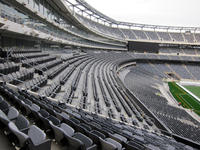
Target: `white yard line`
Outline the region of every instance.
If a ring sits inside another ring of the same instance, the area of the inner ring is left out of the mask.
[[[179,84],[184,82],[177,83],[176,81],[176,84],[186,91],[188,93],[193,97],[199,101],[200,103],[200,98],[198,97],[190,91],[183,86],[182,87],[183,83],[181,86],[181,84]],[[190,84],[184,84],[185,85],[193,85],[195,84],[191,84],[192,83],[193,83],[195,82],[190,82],[190,83]],[[187,83],[188,83],[188,82],[187,81]]]

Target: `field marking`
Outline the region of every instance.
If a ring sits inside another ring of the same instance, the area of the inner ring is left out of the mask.
[[[197,99],[200,104],[200,98],[198,97],[190,91],[181,85],[182,84],[176,83],[178,85],[188,93],[196,99]]]
[[[188,109],[193,108],[189,103],[188,105],[188,103],[182,96],[180,97],[178,93],[175,93],[175,94],[179,99],[180,101],[184,103],[187,107]],[[190,106],[190,107],[189,108],[189,106]]]
[[[200,102],[199,99],[198,100],[195,98],[196,95],[189,91],[189,92],[187,93],[188,90],[182,86],[180,86],[180,84],[179,83],[175,83],[175,86],[178,87],[179,89],[181,89],[182,92],[183,92],[183,94],[185,94],[188,95],[189,97],[192,96],[193,99],[195,100],[196,102],[199,103],[200,106],[200,103],[199,102]],[[196,109],[194,107],[192,107],[192,105],[188,105],[191,106],[191,108],[188,108],[188,109],[192,109],[193,111],[197,113],[200,113],[199,109]],[[183,98],[184,101],[184,98],[181,96],[181,98]],[[181,89],[183,87],[183,89]],[[175,94],[177,96],[177,94]],[[180,101],[180,98],[179,98]],[[186,90],[185,89],[186,89]],[[185,91],[184,90],[185,90]],[[191,94],[192,93],[192,94]],[[194,96],[193,96],[194,95]],[[178,96],[179,97],[179,96]]]

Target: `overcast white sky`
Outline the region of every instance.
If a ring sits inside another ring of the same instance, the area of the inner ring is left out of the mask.
[[[196,27],[200,27],[200,0],[86,0],[89,4],[101,12],[110,17],[119,21],[125,21],[135,23],[143,23],[148,24],[163,25],[184,26]]]

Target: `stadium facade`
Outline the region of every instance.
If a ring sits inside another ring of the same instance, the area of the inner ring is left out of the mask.
[[[200,28],[194,27],[183,27],[163,26],[122,22],[113,19],[103,14],[91,6],[85,0],[0,0],[0,40],[1,54],[0,81],[0,121],[2,136],[0,136],[5,142],[0,144],[5,149],[13,149],[17,147],[23,149],[101,149],[105,150],[126,149],[167,149],[198,149],[200,145],[200,129],[199,110],[198,106],[192,106],[185,101],[183,107],[179,105],[178,100],[187,99],[187,95],[177,95],[181,99],[175,100],[176,91],[170,92],[168,82],[191,81],[199,82],[200,78],[199,74],[200,36]]]

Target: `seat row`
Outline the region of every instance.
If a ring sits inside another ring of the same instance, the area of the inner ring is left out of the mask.
[[[80,55],[79,53],[75,55],[76,54],[74,54],[70,56],[61,56],[61,59],[64,61],[68,61],[75,58],[82,57],[82,55]]]
[[[69,63],[67,62],[65,62],[51,69],[46,72],[48,79],[52,79],[51,80],[54,78],[60,73],[64,70],[69,66]]]
[[[77,113],[73,112],[69,109],[65,109],[64,108],[65,112],[59,112],[57,105],[55,103],[53,108],[49,103],[48,105],[49,101],[44,97],[42,97],[40,103],[40,107],[46,108],[46,112],[43,108],[38,111],[39,113],[39,117],[42,122],[42,125],[45,126],[44,129],[46,131],[50,129],[53,131],[55,139],[57,142],[63,145],[67,145],[72,149],[76,150],[81,148],[82,149],[95,149],[99,148],[103,150],[107,150],[108,149],[113,150],[117,149],[121,150],[123,146],[122,145],[123,142],[127,142],[126,138],[116,133],[105,131],[98,129],[99,125],[91,124],[93,126],[91,126],[81,119],[81,116]],[[138,147],[144,149],[143,145],[138,144]],[[45,103],[41,102],[45,100]],[[24,94],[24,90],[23,92],[22,96]]]
[[[116,88],[117,93],[120,95],[120,101],[126,112],[129,116],[133,114],[135,114],[137,119],[141,122],[143,121],[142,115],[144,115],[144,114],[137,106],[134,102],[130,101],[131,98],[129,96],[124,89],[125,88],[120,88],[123,86],[118,84],[121,82],[117,80],[116,74],[114,74],[114,70],[116,69],[115,67],[117,66],[113,66],[113,68],[111,72],[110,73],[110,77],[112,82],[116,84],[114,85]],[[130,99],[128,99],[129,97]]]
[[[30,70],[25,69],[23,70],[19,70],[21,71],[14,72],[10,74],[1,76],[0,79],[3,81],[16,85],[22,82],[23,81],[29,80],[33,78],[34,73],[34,69],[28,69]]]
[[[89,58],[83,58],[85,59],[81,59],[77,61],[78,60],[74,61],[74,63],[70,65],[69,66],[62,74],[59,79],[60,80],[60,84],[63,85],[65,84],[68,79],[73,73],[76,69],[76,67],[78,67],[80,65],[84,67],[88,64],[85,63],[85,61],[89,60],[88,61],[90,60],[91,61],[93,60]]]
[[[85,58],[73,64],[77,67],[79,67],[79,69],[77,69],[77,71],[74,77],[73,78],[72,83],[71,81],[71,85],[70,87],[64,95],[63,98],[66,102],[71,104],[73,99],[72,99],[74,95],[74,94],[77,89],[81,76],[83,72],[83,71],[88,64],[89,63],[90,63],[94,60],[90,58]],[[70,72],[69,71],[68,78],[72,75],[72,72]],[[76,70],[72,70],[73,72]],[[71,73],[71,75],[69,74]]]
[[[30,59],[22,60],[22,67],[30,68],[30,67],[40,64],[55,60],[57,58],[54,56],[47,56],[39,58],[34,58]]]
[[[111,101],[107,96],[105,90],[106,92],[106,88],[103,88],[107,86],[103,85],[106,83],[102,82],[104,80],[101,78],[104,78],[104,71],[107,71],[108,62],[104,60],[102,61],[103,63],[101,65],[102,69],[100,70],[99,68],[98,72],[98,76],[97,76],[100,88],[102,93],[103,99],[104,102],[107,107],[107,115],[111,118],[116,119],[116,114],[113,110],[115,109],[111,107]]]
[[[49,54],[48,53],[44,53],[38,52],[40,53],[30,53],[26,54],[26,53],[15,54],[11,54],[11,60],[13,60],[15,62],[20,62],[20,60],[28,59],[42,57],[49,56]]]
[[[25,48],[11,47],[13,48],[7,47],[8,48],[4,48],[3,51],[9,52],[7,51],[13,51],[11,52],[15,54],[20,53],[38,53],[43,52],[39,49],[33,48]]]
[[[95,143],[100,144],[99,136],[101,135],[103,139],[101,139],[101,149],[107,149],[107,147],[110,149],[117,149],[118,146],[121,146],[118,148],[122,147],[120,143],[117,142],[110,138],[108,138],[99,132],[94,130],[86,124],[81,122],[77,119],[75,117],[80,117],[80,115],[76,113],[72,113],[70,110],[66,109],[66,111],[69,115],[65,113],[58,110],[58,105],[54,104],[55,107],[51,107],[53,106],[49,104],[49,102],[45,97],[41,97],[41,101],[37,103],[40,107],[40,109],[34,109],[39,113],[33,113],[37,115],[36,119],[37,118],[38,118],[42,125],[44,130],[47,131],[50,129],[53,132],[55,140],[62,145],[66,145],[72,149],[76,150],[81,149],[89,149],[87,150],[93,149],[97,149],[97,145]],[[24,91],[19,92],[23,95],[28,93]],[[94,143],[92,138],[93,138],[95,137],[97,141]],[[85,135],[87,131],[90,136]],[[70,116],[71,115],[75,116],[74,117]],[[46,102],[48,103],[43,103]]]
[[[179,148],[188,149],[193,149],[185,145],[177,142],[170,138],[152,133],[123,124],[109,119],[103,118],[95,114],[90,113],[70,107],[63,103],[54,102],[50,100],[45,97],[37,97],[30,95],[27,91],[18,89],[18,93],[10,89],[5,85],[1,85],[0,92],[8,97],[11,102],[16,102],[23,107],[25,107],[25,114],[29,117],[33,115],[34,121],[38,127],[47,133],[51,139],[55,138],[57,142],[64,146],[66,146],[70,149],[96,149],[94,148],[105,150],[128,149],[134,149],[138,150],[147,149],[170,149],[181,149]]]
[[[106,92],[103,91],[106,89],[108,90],[112,100],[118,112],[120,111],[121,113],[121,108],[119,104],[121,104],[122,107],[129,117],[131,117],[134,113],[137,119],[138,120],[133,119],[133,125],[138,125],[138,124],[137,120],[142,122],[144,113],[139,109],[138,108],[136,109],[135,105],[138,106],[135,104],[133,105],[132,101],[129,100],[129,98],[131,99],[124,90],[125,89],[121,88],[120,89],[121,85],[118,85],[119,80],[118,82],[115,78],[116,78],[114,72],[112,71],[116,70],[116,65],[113,65],[114,63],[110,65],[111,60],[107,58],[103,60],[109,61],[104,63],[107,65],[103,65],[102,73],[99,72],[97,78],[98,76],[98,80],[99,84],[102,94]],[[111,112],[112,109],[108,109],[108,115],[110,116],[114,116],[113,111]],[[127,120],[124,115],[120,115],[120,117],[122,121],[126,121]],[[106,95],[104,98],[104,101],[107,106],[107,102],[109,102],[109,101]],[[104,88],[102,87],[102,83],[104,83],[106,88]],[[105,82],[101,82],[102,79]],[[152,126],[151,122],[149,125]],[[115,104],[118,104],[118,107],[116,107],[117,105]],[[105,71],[105,76],[104,73],[104,69]],[[148,122],[150,122],[149,119]],[[101,74],[101,78],[100,76]],[[116,99],[115,97],[116,95]]]
[[[105,78],[106,76],[107,80],[108,84],[109,84],[112,91],[113,91],[113,95],[111,96],[115,95],[116,98],[115,99],[114,105],[115,103],[116,102],[121,105],[121,110],[123,107],[123,109],[128,116],[131,117],[132,115],[132,113],[125,102],[124,101],[124,100],[120,94],[117,90],[114,84],[113,83],[117,84],[116,83],[116,82],[111,79],[113,78],[110,78],[114,75],[110,75],[110,72],[112,65],[111,65],[108,63],[109,64],[106,69],[105,75],[103,75],[103,78]],[[120,114],[120,119],[123,121],[127,122],[127,121],[126,117],[122,114]]]
[[[21,87],[26,89],[29,90],[34,91],[35,92],[39,90],[39,88],[45,86],[47,83],[47,77],[45,76],[40,76],[38,77],[37,77],[31,80],[26,82],[22,85],[21,86]]]
[[[94,114],[94,115],[83,112],[81,110],[77,111],[76,109],[70,109],[70,107],[66,107],[62,104],[56,104],[53,102],[51,102],[44,97],[40,99],[41,103],[43,101],[47,102],[43,106],[49,113],[50,114],[54,116],[57,114],[57,119],[58,118],[61,118],[62,121],[75,130],[75,131],[85,135],[85,137],[89,138],[92,140],[92,147],[95,146],[94,142],[98,148],[105,150],[106,149],[119,149],[123,148],[130,149],[144,149],[147,147],[151,149],[153,148],[154,149],[159,147],[162,149],[167,149],[168,146],[164,146],[163,142],[161,139],[163,138],[165,142],[169,143],[172,147],[170,148],[184,147],[186,150],[185,145],[184,145],[176,143],[174,140],[163,137],[156,135],[150,135],[154,133],[149,133],[145,131],[141,131],[144,133],[139,132],[139,130],[132,129],[125,125],[120,125],[116,122],[112,124],[111,120],[106,121],[106,120]],[[65,132],[69,134],[71,129],[67,129],[69,128],[64,126],[59,125],[59,121],[57,120],[53,117],[48,117],[46,118],[51,118],[52,122],[54,122],[53,124],[62,128],[63,126]],[[74,145],[74,141],[72,145],[71,146],[70,143],[71,138],[65,137],[64,138],[64,144],[68,144],[75,149],[77,149],[73,145]],[[50,126],[54,133],[56,136],[56,134],[52,126],[47,125],[49,129]],[[58,108],[62,108],[62,109],[61,115],[60,113],[57,109]],[[92,133],[96,133],[96,138],[91,134]],[[103,133],[102,137],[100,136],[98,132]],[[160,141],[155,143],[152,141],[156,140]],[[51,107],[47,104],[52,103],[50,104],[54,107]],[[91,143],[91,142],[85,142],[85,146],[87,145],[86,143]],[[81,145],[79,142],[79,144],[76,142],[77,145]],[[120,126],[123,126],[123,131],[122,129]],[[62,117],[58,117],[59,115],[63,116]],[[130,130],[133,133],[129,133]],[[83,137],[81,138],[83,142]],[[144,134],[145,136],[141,136]],[[65,114],[67,113],[68,115]],[[118,124],[117,126],[115,125]],[[73,133],[72,136],[73,138]],[[148,143],[150,142],[151,144]]]
[[[57,81],[56,83],[56,81],[52,83],[44,92],[44,93],[46,96],[54,98],[56,96],[56,92],[57,93],[61,90],[61,86],[59,82]]]
[[[35,68],[35,72],[41,74],[43,74],[43,72],[48,70],[49,69],[58,65],[62,63],[62,60],[57,59],[57,60],[52,61],[41,64],[36,66]]]
[[[20,67],[19,65],[14,63],[15,62],[8,62],[0,64],[0,73],[3,74],[8,75],[6,74],[12,73],[18,71],[19,71]]]
[[[121,106],[120,108],[119,104],[114,97],[113,93],[109,85],[105,79],[104,77],[103,79],[104,84],[105,82],[106,89],[107,89],[112,100],[114,104],[117,111],[120,112],[121,112]]]
[[[50,150],[51,144],[51,140],[47,139],[45,133],[38,126],[30,124],[29,120],[16,109],[15,106],[11,106],[7,101],[5,101],[3,97],[0,97],[0,123],[1,129],[5,131],[4,133],[5,133],[9,140],[15,144],[14,146],[17,147],[25,149],[34,150],[40,150],[45,149]],[[25,102],[24,104],[20,99],[17,100],[18,96],[17,98],[16,94],[14,99],[14,95],[9,95],[12,93],[9,89],[5,94],[5,90],[2,89],[2,86],[0,89],[1,94],[2,94],[8,98],[10,98],[10,102],[14,104],[18,101],[20,104],[22,109],[28,106]],[[34,108],[33,104],[31,107],[30,105],[30,109]]]
[[[66,69],[60,77],[59,80],[60,80],[60,84],[63,85],[65,84],[68,79],[72,74],[76,68],[75,66],[71,66],[67,68],[67,71]]]

